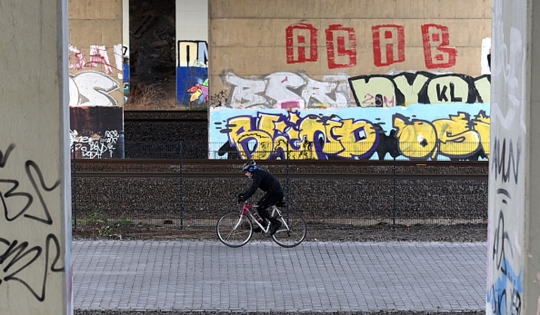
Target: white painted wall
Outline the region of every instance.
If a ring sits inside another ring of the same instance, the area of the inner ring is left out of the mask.
[[[0,210],[0,255],[4,258],[0,265],[0,315],[72,314],[71,269],[71,214],[68,96],[68,21],[67,0],[50,0],[32,1],[6,0],[1,2],[0,20],[0,72],[0,107],[0,192],[2,199]]]

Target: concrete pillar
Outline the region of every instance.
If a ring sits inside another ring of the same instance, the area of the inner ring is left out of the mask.
[[[540,314],[540,195],[540,125],[534,121],[540,121],[540,22],[540,0],[521,0],[515,1],[493,0],[491,80],[491,145],[489,203],[487,288],[486,300],[487,304],[486,314]]]
[[[71,245],[70,191],[68,91],[67,33],[67,0],[45,0],[37,1],[1,0],[0,5],[0,197],[0,314],[7,315],[72,314],[71,265],[70,249]]]

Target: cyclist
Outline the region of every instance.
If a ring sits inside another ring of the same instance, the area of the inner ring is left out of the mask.
[[[257,166],[255,161],[252,160],[245,163],[242,168],[242,172],[253,181],[251,187],[244,193],[238,194],[238,202],[242,202],[247,200],[259,189],[265,192],[265,195],[261,198],[257,204],[258,213],[263,219],[263,226],[266,227],[268,220],[270,223],[269,235],[274,235],[280,227],[282,223],[278,220],[272,217],[266,209],[271,206],[277,204],[282,201],[284,196],[282,187],[278,179],[269,172],[262,170]],[[257,226],[253,231],[258,232],[262,230]]]

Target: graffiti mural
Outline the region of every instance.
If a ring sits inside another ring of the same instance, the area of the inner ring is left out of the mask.
[[[94,106],[90,107],[84,106],[79,107],[72,107],[70,111],[71,126],[70,135],[70,144],[72,152],[76,158],[92,159],[124,158],[123,124],[122,126],[123,111],[122,107],[104,107]]]
[[[104,45],[90,45],[88,62],[86,56],[76,47],[70,44],[68,49],[69,53],[69,68],[76,70],[92,69],[110,75],[116,72],[118,76],[118,79],[123,80],[124,58],[125,55],[122,44],[117,44],[113,46],[115,64],[113,65],[110,60],[107,49]]]
[[[229,90],[229,97],[224,106],[237,109],[245,109],[280,108],[281,101],[293,99],[302,100],[306,108],[326,108],[367,107],[392,107],[411,104],[490,103],[490,75],[483,75],[476,78],[461,74],[436,74],[428,72],[404,72],[393,75],[369,75],[350,77],[346,75],[330,75],[323,77],[322,81],[311,78],[302,72],[276,72],[257,79],[251,79],[238,77],[231,71],[225,71],[220,75],[224,84]]]
[[[232,71],[224,71],[220,76],[224,84],[229,89],[229,95],[227,101],[224,106],[237,109],[246,109],[279,108],[280,101],[294,99],[302,99],[306,108],[342,108],[356,106],[350,96],[351,94],[348,81],[348,76],[344,75],[329,75],[324,77],[322,81],[316,80],[301,72],[297,73],[289,72],[277,72],[264,76],[259,79],[249,79],[236,76]]]
[[[69,77],[69,92],[70,96],[69,103],[70,106],[118,106],[118,102],[113,93],[118,92],[124,93],[119,90],[119,82],[110,76],[101,72],[93,71],[83,71]]]
[[[423,44],[425,66],[428,70],[433,69],[450,68],[456,65],[457,49],[450,46],[450,33],[447,26],[432,23],[421,25],[421,36]],[[386,66],[405,61],[405,47],[406,43],[404,26],[395,24],[372,25],[373,64],[378,67]],[[357,65],[357,45],[356,32],[354,28],[337,24],[331,24],[324,30],[327,56],[328,69],[350,68]],[[310,23],[297,23],[289,25],[285,30],[286,46],[286,60],[288,64],[312,62],[317,62],[319,57],[319,30]]]
[[[516,216],[516,210],[508,207],[516,202],[512,200],[512,190],[503,188],[500,184],[496,191],[498,218],[495,229],[489,223],[488,254],[488,270],[495,271],[495,276],[490,276],[486,300],[488,306],[487,313],[492,314],[521,314],[523,290],[523,266],[517,266],[512,262],[517,260],[521,253],[516,240],[512,238],[505,225],[509,224],[505,217],[505,213],[511,216]],[[522,156],[522,148],[519,142],[517,144],[510,139],[499,139],[495,137],[493,145],[493,151],[490,163],[490,172],[496,182],[511,186],[519,184],[520,163]],[[517,234],[512,234],[515,239]]]
[[[177,78],[177,102],[186,105],[207,103],[209,98],[208,93],[208,45],[206,41],[178,41],[178,57]]]
[[[70,132],[71,148],[74,153],[73,157],[89,159],[112,158],[120,158],[124,157],[123,132],[123,103],[125,99],[125,84],[129,85],[129,74],[125,72],[125,65],[128,61],[125,57],[128,50],[119,43],[112,48],[114,59],[110,58],[106,47],[102,45],[90,45],[88,57],[73,45],[69,45],[69,65],[70,71],[69,80]]]
[[[2,275],[0,279],[0,293],[7,295],[14,294],[25,301],[32,299],[41,302],[45,301],[51,290],[47,282],[51,278],[55,277],[58,273],[65,273],[65,267],[62,260],[62,253],[66,250],[61,248],[59,236],[54,233],[45,232],[41,237],[35,235],[24,237],[9,239],[0,236],[0,265],[2,265]],[[17,160],[9,157],[16,148],[16,144],[10,144],[7,148],[0,150],[0,181],[1,188],[0,197],[2,201],[4,224],[15,225],[19,226],[22,231],[31,229],[33,224],[51,227],[50,231],[60,231],[49,204],[50,196],[55,193],[59,194],[61,180],[45,176],[38,164],[32,160]],[[15,170],[19,176],[11,176],[9,170]],[[28,294],[24,295],[19,294],[21,289]]]
[[[381,160],[398,158],[405,160],[478,160],[487,159],[490,153],[489,138],[489,104],[462,104],[437,104],[437,110],[430,110],[433,105],[417,104],[406,107],[395,107],[382,110],[377,108],[311,109],[302,110],[296,109],[241,110],[220,107],[210,109],[210,158],[223,159],[231,158],[254,159],[318,159],[322,160],[335,159],[376,159]]]
[[[436,74],[422,71],[413,73],[405,72],[394,75],[370,75],[358,76],[349,78],[351,89],[358,106],[365,107],[390,107],[420,103],[425,104],[474,103],[490,103],[490,75],[484,75],[475,78],[464,74]]]

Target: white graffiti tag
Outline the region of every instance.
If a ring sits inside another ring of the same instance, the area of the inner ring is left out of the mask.
[[[257,79],[249,79],[238,77],[231,70],[220,74],[223,83],[231,89],[229,101],[224,106],[237,109],[256,108],[278,108],[281,100],[302,99],[308,108],[330,107],[341,108],[352,106],[356,106],[354,102],[350,104],[350,91],[346,76],[335,75],[324,77],[322,82],[309,77],[304,73],[280,72],[273,73]]]
[[[70,75],[69,80],[69,91],[70,97],[69,106],[118,106],[116,99],[109,94],[111,93],[119,88],[119,82],[104,73],[93,71],[83,71],[85,72],[80,72],[75,75]]]
[[[70,143],[72,150],[76,151],[80,151],[83,158],[92,159],[99,159],[104,158],[103,154],[109,153],[109,157],[113,157],[114,150],[116,149],[116,144],[119,138],[119,134],[117,130],[106,131],[104,136],[102,137],[96,134],[92,136],[80,136],[76,130],[70,130]]]

